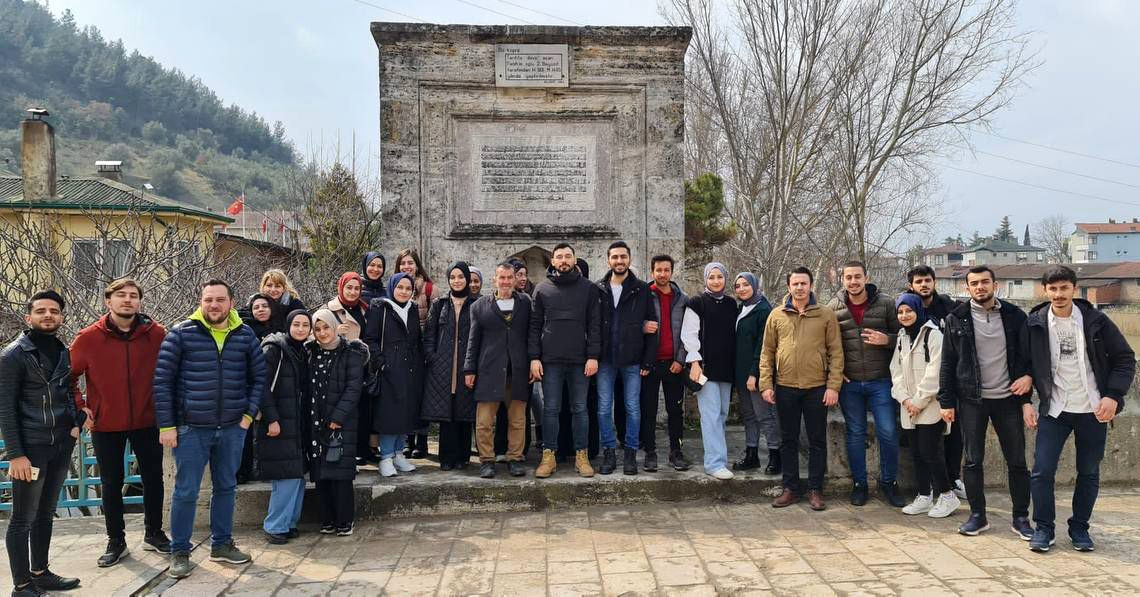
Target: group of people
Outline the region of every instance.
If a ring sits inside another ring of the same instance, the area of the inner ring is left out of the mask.
[[[266,271],[255,294],[239,309],[229,283],[212,279],[201,286],[198,310],[168,329],[143,314],[143,288],[131,279],[114,280],[103,293],[108,313],[78,333],[69,348],[58,339],[66,299],[50,289],[28,299],[25,332],[0,353],[0,426],[14,490],[7,546],[16,595],[39,595],[80,585],[47,569],[53,515],[81,428],[88,428],[100,470],[108,546],[97,564],[112,567],[127,554],[122,491],[126,446],[136,455],[144,490],[144,548],[170,554],[169,576],[186,577],[199,489],[207,463],[211,471],[211,560],[239,565],[251,560],[232,540],[234,497],[239,479],[256,478],[273,483],[263,532],[271,545],[296,538],[308,475],[321,504],[321,534],[352,535],[354,522],[353,480],[360,470],[377,470],[384,478],[412,472],[427,450],[427,425],[438,423],[440,468],[450,470],[468,467],[474,441],[481,478],[493,478],[499,461],[511,476],[522,477],[534,414],[534,443],[542,452],[534,477],[548,478],[568,459],[581,477],[595,476],[591,439],[600,453],[599,474],[623,473],[658,470],[656,428],[659,394],[664,394],[669,442],[668,462],[676,471],[691,468],[682,448],[684,391],[695,392],[700,416],[704,472],[720,480],[761,466],[760,441],[767,447],[766,473],[783,475],[783,491],[771,505],[786,508],[805,496],[812,510],[823,510],[827,411],[838,404],[844,417],[855,507],[868,501],[866,459],[868,410],[878,439],[880,495],[903,513],[947,517],[967,498],[972,514],[958,531],[971,536],[988,529],[982,465],[988,424],[993,423],[1007,464],[1013,508],[1011,528],[1040,552],[1054,544],[1054,476],[1067,436],[1076,435],[1077,482],[1068,532],[1075,549],[1092,550],[1088,530],[1109,423],[1120,411],[1135,372],[1135,356],[1111,319],[1078,297],[1077,275],[1065,266],[1050,267],[1041,281],[1047,301],[1026,313],[995,296],[995,275],[986,265],[969,269],[965,303],[936,293],[934,270],[922,265],[910,271],[906,290],[893,298],[870,283],[866,265],[853,260],[840,269],[843,289],[825,305],[816,299],[813,272],[801,266],[786,274],[787,295],[773,306],[754,275],[713,262],[703,267],[704,290],[688,297],[673,279],[674,258],[652,256],[649,282],[635,276],[629,244],[617,240],[607,250],[608,271],[595,283],[569,243],[556,244],[545,280],[531,285],[524,262],[498,263],[485,295],[482,272],[461,260],[447,268],[444,288],[437,289],[414,250],[400,251],[391,277],[382,253],[365,254],[360,270],[339,276],[336,297],[309,311],[281,270]],[[900,428],[911,430],[918,495],[907,505],[897,483]],[[725,427],[734,388],[745,427],[745,453],[730,465]],[[177,467],[168,538],[163,529],[163,446],[171,448]],[[798,468],[801,423],[810,445],[806,489]],[[1026,467],[1025,428],[1038,429],[1033,472]],[[1036,528],[1027,519],[1031,494]]]

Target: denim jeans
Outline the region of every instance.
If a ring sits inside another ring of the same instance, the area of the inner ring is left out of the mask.
[[[42,571],[47,569],[54,517],[61,489],[67,477],[75,440],[69,437],[65,442],[55,445],[25,445],[25,453],[33,467],[40,469],[37,480],[29,482],[12,481],[12,509],[6,533],[6,546],[14,585],[18,586],[30,582],[31,570]]]
[[[397,453],[402,453],[406,445],[406,436],[402,435],[380,435],[379,440],[379,448],[381,459],[393,458]]]
[[[170,516],[171,524],[172,552],[189,552],[200,486],[206,465],[211,469],[212,491],[210,507],[210,523],[212,546],[219,546],[231,542],[236,488],[236,474],[241,462],[246,431],[236,424],[222,428],[199,428],[184,426],[178,427],[178,442],[173,452],[177,469]]]
[[[297,479],[276,479],[271,481],[271,493],[266,517],[263,524],[263,528],[267,533],[278,534],[284,534],[297,526],[302,510],[305,491],[305,481],[302,477]]]
[[[1021,403],[1017,397],[1011,396],[1003,399],[964,399],[959,401],[956,417],[961,423],[965,452],[965,463],[963,479],[972,513],[985,515],[986,511],[983,468],[988,423],[992,423],[1007,465],[1008,483],[1012,505],[1012,517],[1027,517],[1030,498],[1029,473],[1026,466],[1025,445],[1025,432]]]
[[[573,447],[575,451],[588,450],[589,440],[589,423],[587,415],[586,400],[589,381],[584,372],[584,363],[568,365],[562,364],[547,364],[543,363],[544,372],[542,381],[544,401],[543,408],[543,437],[557,438],[559,431],[559,414],[562,407],[564,388],[569,385],[568,399],[572,416],[572,425]],[[544,449],[555,449],[555,446],[548,446],[544,441]]]
[[[641,382],[640,365],[632,365],[620,367],[609,364],[601,364],[598,369],[597,378],[599,402],[598,422],[601,448],[615,448],[617,443],[614,426],[613,414],[614,408],[614,389],[616,378],[620,373],[622,381],[623,401],[625,408],[625,427],[624,448],[637,450],[640,446],[640,386]]]
[[[896,480],[898,467],[899,443],[898,421],[899,405],[891,396],[891,379],[877,379],[868,381],[852,381],[843,384],[840,393],[839,405],[845,420],[845,434],[847,454],[853,482],[867,484],[866,450],[867,430],[867,412],[869,408],[875,421],[875,431],[879,443],[880,463],[879,483],[891,483]]]
[[[725,423],[729,409],[732,387],[731,382],[723,382],[707,381],[697,395],[704,454],[703,463],[705,472],[710,474],[727,468],[728,457],[725,430]]]
[[[1075,437],[1075,450],[1077,473],[1076,485],[1072,500],[1072,517],[1067,520],[1070,533],[1074,530],[1087,531],[1099,489],[1099,467],[1104,455],[1108,424],[1097,421],[1093,413],[1076,413],[1062,412],[1058,418],[1044,416],[1039,419],[1035,452],[1035,460],[1030,479],[1034,521],[1038,527],[1053,531],[1055,527],[1055,503],[1054,482],[1060,456],[1065,443],[1071,432]]]
[[[798,494],[803,494],[799,470],[799,443],[801,423],[806,430],[809,445],[808,490],[822,491],[827,465],[827,452],[826,421],[828,409],[823,402],[826,387],[802,389],[776,385],[775,390],[776,407],[781,431],[781,458],[784,487]]]

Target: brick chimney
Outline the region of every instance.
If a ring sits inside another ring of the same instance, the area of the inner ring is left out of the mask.
[[[49,199],[57,196],[57,187],[56,158],[53,127],[42,118],[49,115],[45,108],[30,108],[26,111],[31,115],[21,123],[21,160],[24,200],[31,201]]]
[[[122,168],[122,161],[115,160],[111,161],[96,161],[97,175],[104,178],[118,182],[122,182],[123,177]]]

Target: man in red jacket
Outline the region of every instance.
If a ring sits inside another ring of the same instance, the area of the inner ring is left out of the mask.
[[[156,424],[152,382],[160,347],[166,333],[165,328],[140,312],[143,292],[138,283],[126,277],[112,282],[103,292],[109,313],[79,332],[71,346],[71,370],[76,403],[87,415],[86,427],[90,432],[102,480],[103,508],[109,541],[106,551],[98,560],[99,567],[108,567],[117,563],[127,552],[124,527],[122,487],[124,479],[124,458],[127,441],[136,457],[143,485],[145,533],[144,549],[169,554],[170,541],[162,529],[163,488],[162,467],[163,453]],[[79,376],[85,377],[86,397],[79,391]]]

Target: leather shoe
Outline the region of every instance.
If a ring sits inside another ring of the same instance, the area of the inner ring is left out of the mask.
[[[509,474],[514,477],[522,477],[527,474],[525,464],[521,461],[510,461],[508,464]]]
[[[822,493],[818,490],[810,490],[808,493],[808,502],[812,510],[819,511],[826,509],[826,505],[823,498]]]
[[[65,591],[77,588],[80,584],[80,580],[77,578],[62,577],[48,570],[44,570],[40,575],[32,574],[32,582],[35,586],[44,591]]]
[[[480,477],[486,479],[495,478],[495,466],[494,462],[487,462],[480,465]]]
[[[793,505],[799,501],[799,496],[792,490],[785,488],[782,494],[771,503],[774,508],[781,508]]]
[[[855,506],[861,506],[865,505],[868,499],[868,488],[866,484],[857,482],[854,483],[850,498],[850,503]]]

